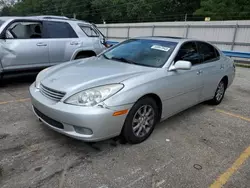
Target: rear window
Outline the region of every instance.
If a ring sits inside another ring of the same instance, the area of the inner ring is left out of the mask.
[[[216,55],[216,49],[211,45],[207,43],[201,42],[197,42],[198,48],[198,50],[200,54],[201,58],[201,62],[209,62],[217,59],[218,55],[217,53]]]
[[[97,32],[92,28],[88,26],[79,26],[81,29],[87,36],[92,37],[98,37],[99,36]]]
[[[217,58],[221,57],[220,56],[220,55],[217,49],[215,48],[214,47]]]

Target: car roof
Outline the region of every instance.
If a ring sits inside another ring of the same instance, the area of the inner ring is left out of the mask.
[[[134,39],[146,39],[155,40],[164,41],[171,42],[182,43],[190,41],[203,42],[213,45],[215,47],[214,45],[209,42],[203,40],[192,38],[177,37],[171,36],[150,36],[146,37],[137,37]]]
[[[179,37],[165,36],[149,36],[147,37],[137,37],[137,39],[143,39],[158,40],[163,41],[176,42],[178,43],[187,41],[191,40],[191,39]]]
[[[59,21],[74,22],[78,22],[86,24],[92,24],[90,23],[85,21],[74,19],[69,18],[64,16],[54,16],[48,15],[44,15],[42,16],[18,16],[20,17],[12,16],[0,17],[0,20],[6,21],[11,20],[17,19],[26,20],[42,20]]]

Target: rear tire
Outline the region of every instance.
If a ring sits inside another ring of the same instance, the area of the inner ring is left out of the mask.
[[[132,144],[137,144],[142,142],[148,138],[151,134],[153,131],[158,119],[159,113],[156,103],[152,98],[147,97],[142,99],[135,103],[135,104],[129,112],[125,121],[122,133],[123,138],[129,143]]]
[[[210,104],[215,105],[219,105],[222,101],[223,100],[226,89],[226,84],[224,80],[221,80],[220,83],[219,83],[214,96],[212,100],[208,101]]]

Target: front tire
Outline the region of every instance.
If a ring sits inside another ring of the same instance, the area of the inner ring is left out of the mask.
[[[147,97],[142,99],[135,103],[135,104],[130,111],[126,118],[122,132],[122,135],[128,143],[133,144],[137,144],[142,142],[148,138],[150,136],[154,129],[155,125],[157,122],[159,114],[157,106],[155,101],[151,98]]]
[[[209,101],[210,104],[215,105],[219,105],[221,102],[223,100],[226,89],[226,84],[224,80],[221,80],[220,83],[219,83],[217,88],[213,99]]]

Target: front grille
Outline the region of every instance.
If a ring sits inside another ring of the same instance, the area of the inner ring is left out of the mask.
[[[52,126],[60,129],[64,129],[64,128],[63,124],[57,121],[52,119],[49,117],[45,115],[37,109],[34,107],[34,110],[37,115],[43,120],[47,123]]]
[[[40,87],[40,92],[45,96],[55,101],[59,101],[64,97],[66,93],[59,91],[54,90],[45,86],[41,84]]]

